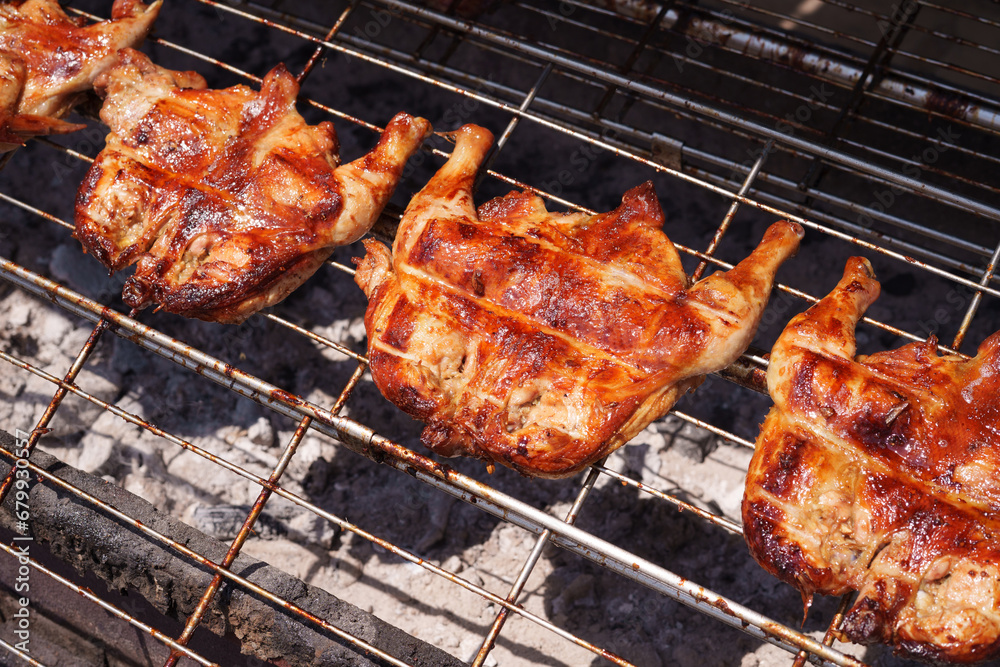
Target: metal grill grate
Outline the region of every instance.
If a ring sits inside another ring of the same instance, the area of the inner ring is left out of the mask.
[[[922,1],[853,3],[836,0],[789,2],[623,2],[623,14],[578,0],[555,3],[511,0],[472,20],[392,0],[320,3],[172,1],[163,12],[194,10],[221,19],[245,45],[262,32],[282,41],[304,80],[302,107],[317,118],[334,118],[341,134],[372,137],[380,117],[369,111],[373,101],[427,116],[442,131],[467,121],[487,124],[500,137],[481,185],[481,200],[514,187],[536,191],[558,206],[584,211],[610,208],[625,187],[652,177],[670,213],[666,229],[695,275],[733,265],[723,257],[741,258],[767,222],[782,216],[807,227],[801,271],[783,273],[755,348],[720,376],[741,386],[711,380],[673,414],[740,447],[753,448],[754,425],[764,414],[762,355],[787,319],[825,293],[850,253],[866,254],[884,278],[913,283],[910,313],[879,304],[865,320],[873,348],[939,334],[943,350],[962,351],[997,328],[995,264],[1000,253],[1000,190],[988,176],[1000,161],[999,51],[1000,14],[990,2],[966,11]],[[365,357],[302,322],[303,301],[254,317],[316,345],[318,364],[330,353],[354,366],[330,405],[320,405],[190,345],[145,321],[147,314],[123,315],[113,292],[96,301],[2,257],[0,272],[10,284],[95,325],[70,369],[48,370],[9,349],[0,353],[16,372],[32,374],[49,382],[55,394],[31,433],[28,446],[45,445],[45,431],[67,396],[74,395],[204,458],[206,470],[224,470],[259,487],[259,495],[225,557],[214,561],[33,463],[28,468],[39,483],[68,493],[211,573],[213,578],[180,635],[169,636],[31,558],[30,564],[174,651],[171,658],[213,663],[187,646],[213,599],[226,587],[248,591],[387,664],[410,664],[230,570],[267,503],[276,495],[434,575],[439,585],[469,591],[499,609],[472,664],[483,665],[513,614],[618,665],[632,662],[520,604],[529,577],[549,542],[729,625],[813,662],[842,665],[863,664],[842,650],[767,616],[767,600],[749,604],[722,595],[575,524],[594,485],[604,477],[697,516],[721,536],[741,533],[734,520],[689,502],[683,491],[658,489],[602,463],[587,473],[567,513],[558,516],[380,435],[378,423],[362,423],[342,413],[364,380]],[[291,490],[281,480],[309,432],[315,432],[538,536],[508,590],[499,593],[368,531]],[[76,381],[109,331],[293,420],[298,427],[265,475],[204,449],[82,388]],[[220,81],[256,82],[272,62],[251,73],[252,50],[236,61],[194,28],[151,39],[154,59],[167,66],[197,69]],[[72,227],[64,212],[76,186],[68,177],[57,193],[0,192],[5,208],[39,224]],[[38,140],[32,154],[79,172],[101,146],[81,147],[69,136],[66,145]],[[447,145],[440,140],[424,152],[397,205],[447,154]],[[347,255],[331,264],[332,280],[352,290]],[[380,88],[366,88],[349,75],[351,68],[381,73]],[[744,403],[752,407],[750,421],[735,420],[718,406]],[[394,207],[375,231],[391,237]],[[39,665],[9,642],[0,643],[9,653]],[[0,547],[15,559],[18,542]],[[7,476],[0,497],[12,489]]]

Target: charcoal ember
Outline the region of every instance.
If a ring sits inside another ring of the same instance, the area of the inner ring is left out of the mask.
[[[315,544],[327,549],[331,547],[339,531],[326,520],[292,504],[284,504],[272,501],[259,516],[253,527],[253,536],[259,539],[270,540],[287,539],[304,545]],[[230,540],[235,537],[252,509],[252,505],[223,505],[199,506],[194,509],[191,516],[193,526],[212,537],[222,540]]]
[[[111,302],[120,294],[125,278],[118,276],[109,276],[107,270],[86,254],[81,252],[78,243],[60,244],[52,253],[49,263],[49,268],[52,278],[87,296],[100,302],[114,305],[121,302],[118,300]]]

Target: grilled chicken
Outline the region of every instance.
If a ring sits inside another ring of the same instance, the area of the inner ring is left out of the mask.
[[[59,118],[65,116],[84,94],[90,90],[96,78],[112,64],[119,49],[139,45],[151,29],[160,9],[162,0],[146,5],[136,0],[115,0],[112,9],[112,19],[90,25],[81,20],[70,19],[55,0],[24,0],[24,2],[0,2],[0,52],[11,54],[24,62],[26,78],[17,109],[18,113]]]
[[[987,339],[972,360],[950,354],[939,356],[934,338],[855,359],[855,324],[880,292],[868,262],[853,257],[835,290],[789,323],[772,350],[766,382],[775,404],[763,425],[749,471],[743,507],[744,531],[753,556],[770,572],[801,590],[808,606],[815,592],[837,596],[856,589],[859,595],[843,621],[842,637],[860,643],[884,642],[911,656],[936,661],[971,662],[997,655],[1000,644],[1000,426],[1000,332]]]
[[[0,153],[5,153],[20,147],[29,139],[34,136],[65,133],[81,129],[85,125],[69,123],[58,119],[38,115],[19,113],[18,108],[25,85],[27,70],[23,60],[14,55],[0,52]]]
[[[212,321],[236,323],[284,298],[311,275],[336,247],[356,240],[371,227],[390,198],[406,161],[430,131],[427,121],[400,113],[390,122],[373,151],[348,165],[340,166],[337,139],[331,122],[309,127],[294,108],[299,85],[281,64],[266,76],[259,93],[241,85],[223,90],[208,90],[198,74],[160,69],[139,52],[125,49],[116,64],[96,82],[98,90],[107,96],[100,117],[111,129],[105,149],[97,156],[76,197],[76,237],[113,272],[136,263],[136,273],[126,281],[123,298],[130,307],[141,308],[155,302],[169,312]]]
[[[527,475],[556,478],[573,474],[621,446],[671,407],[680,395],[698,385],[705,374],[729,365],[747,347],[765,306],[777,267],[796,250],[803,229],[787,222],[775,223],[753,254],[728,273],[716,273],[690,288],[676,249],[660,229],[665,219],[650,182],[628,191],[616,211],[599,215],[549,213],[539,197],[516,191],[475,208],[471,191],[477,170],[493,141],[489,131],[470,125],[460,129],[451,158],[411,202],[402,218],[392,251],[374,240],[365,241],[367,254],[358,264],[356,280],[370,300],[366,315],[370,371],[383,395],[407,412],[428,424],[421,439],[430,449],[447,456],[464,454],[507,465]]]

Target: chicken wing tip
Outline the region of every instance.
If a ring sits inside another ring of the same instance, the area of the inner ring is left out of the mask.
[[[421,142],[433,133],[433,125],[426,119],[419,116],[414,116],[404,111],[401,111],[396,113],[385,127],[385,133],[388,134],[395,132],[418,139]]]
[[[114,20],[125,18],[133,18],[145,16],[150,19],[155,19],[162,5],[163,0],[155,0],[147,4],[141,0],[115,0],[112,9],[111,15]]]
[[[766,231],[764,236],[761,242],[766,242],[774,240],[785,239],[796,244],[804,238],[805,232],[804,228],[798,223],[786,220],[781,220],[771,224]]]
[[[355,282],[367,296],[371,297],[375,290],[391,273],[392,262],[390,250],[382,243],[374,239],[369,238],[362,241],[366,251],[365,256],[360,258],[352,258],[352,262],[356,265]]]

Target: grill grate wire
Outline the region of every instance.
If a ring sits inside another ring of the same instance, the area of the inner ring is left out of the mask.
[[[149,537],[212,570],[215,577],[181,636],[173,640],[119,608],[94,598],[94,602],[172,649],[170,665],[183,655],[202,664],[212,664],[185,646],[208,603],[223,583],[247,589],[390,664],[406,664],[227,570],[271,495],[282,497],[501,608],[473,664],[483,665],[509,614],[517,614],[619,665],[631,663],[518,606],[519,596],[545,544],[550,541],[759,638],[798,653],[797,664],[806,659],[840,665],[862,664],[832,647],[832,631],[822,643],[573,526],[573,521],[600,474],[696,515],[735,535],[740,526],[600,464],[591,469],[568,516],[559,519],[379,436],[372,428],[338,415],[364,374],[366,359],[344,346],[272,313],[257,315],[357,362],[354,372],[329,409],[305,401],[143,324],[30,271],[3,258],[0,274],[19,288],[96,324],[92,335],[62,379],[14,355],[0,351],[1,359],[52,384],[56,393],[33,431],[28,445],[34,448],[67,393],[76,395],[259,486],[261,493],[222,564],[213,562],[31,463],[30,470],[44,483],[63,488]],[[933,176],[979,187],[974,198],[951,187],[924,183],[900,171],[908,159],[839,137],[823,138],[816,129],[800,123],[801,134],[785,135],[761,123],[782,119],[745,108],[743,116],[726,109],[727,101],[678,87],[634,69],[645,54],[676,55],[656,39],[672,11],[677,25],[681,13],[718,21],[727,18],[726,7],[746,7],[726,0],[708,8],[681,2],[669,3],[648,20],[613,18],[641,26],[644,34],[635,40],[601,28],[599,22],[567,17],[523,1],[510,6],[623,42],[632,49],[626,67],[598,70],[587,57],[558,46],[530,42],[483,23],[455,18],[393,0],[350,3],[327,28],[277,12],[258,3],[230,4],[198,0],[202,4],[289,34],[317,48],[300,77],[304,79],[321,54],[344,53],[438,90],[454,93],[511,115],[491,159],[492,165],[522,121],[537,124],[726,198],[731,203],[704,252],[678,243],[678,250],[698,263],[696,271],[732,266],[714,253],[742,206],[799,221],[808,229],[971,289],[974,293],[950,346],[940,345],[943,351],[958,351],[983,299],[1000,296],[994,273],[1000,249],[933,229],[922,245],[907,233],[924,230],[900,217],[875,211],[812,183],[806,187],[764,167],[778,156],[806,159],[824,170],[863,178],[944,203],[957,213],[996,222],[1000,212],[989,200],[997,188],[941,169]],[[537,541],[505,598],[372,534],[281,486],[281,477],[305,432],[315,430],[374,460],[384,463],[537,534]],[[84,391],[74,382],[107,329],[297,421],[298,427],[268,478],[261,477]],[[764,147],[752,165],[686,145],[679,165],[660,162],[647,148],[657,136],[609,115],[572,107],[539,94],[553,74],[605,91],[604,99],[621,95],[710,128],[722,129]],[[362,9],[388,10],[415,26],[531,66],[538,72],[527,89],[492,83],[474,73],[352,36],[340,28]],[[761,393],[766,360],[753,350],[721,376]],[[594,212],[584,206],[491,168],[483,177],[539,194],[574,211]],[[259,77],[182,45],[155,38],[157,42],[255,83]],[[674,410],[676,416],[747,448],[754,446],[747,439],[688,413]],[[377,132],[378,126],[308,98],[303,102],[337,119]],[[900,235],[859,229],[846,216],[862,210]],[[0,200],[69,229],[71,224],[2,192]],[[861,98],[915,108],[914,102],[889,98],[874,88],[875,76],[862,87]],[[966,73],[966,69],[891,47],[888,55]],[[799,29],[823,30],[822,26],[794,16],[758,9],[761,17],[790,22]],[[925,76],[897,69],[882,61],[881,68],[893,76],[929,87],[938,84]],[[911,341],[925,336],[867,317],[865,323]],[[988,46],[925,28],[920,32],[992,54]],[[851,119],[925,139],[929,138],[857,112]],[[892,17],[848,3],[827,0],[826,4],[886,21]],[[784,283],[775,289],[810,304],[819,296]],[[691,57],[686,63],[749,82],[750,78]],[[33,560],[31,566],[81,594],[86,592]],[[83,162],[93,158],[47,140],[39,142]],[[830,57],[848,58],[862,70],[870,60],[833,49]],[[763,83],[761,89],[804,101],[801,94]],[[583,3],[569,2],[578,12],[609,16]],[[989,161],[997,158],[957,144],[955,149]],[[919,2],[920,9],[963,15],[932,3]],[[0,645],[32,664],[40,664],[7,643]],[[855,45],[875,50],[877,42],[855,38]],[[897,160],[891,167],[867,161],[877,157]],[[730,22],[736,30],[753,24],[742,19]],[[11,475],[0,485],[0,497],[10,489]],[[333,262],[334,268],[351,275],[351,267]],[[440,159],[445,152],[427,147],[426,152]],[[967,16],[991,27],[1000,27],[980,17]],[[996,82],[988,73],[977,73],[980,80]],[[784,38],[777,30],[765,31],[774,39]],[[860,158],[850,151],[867,151],[871,157]]]

